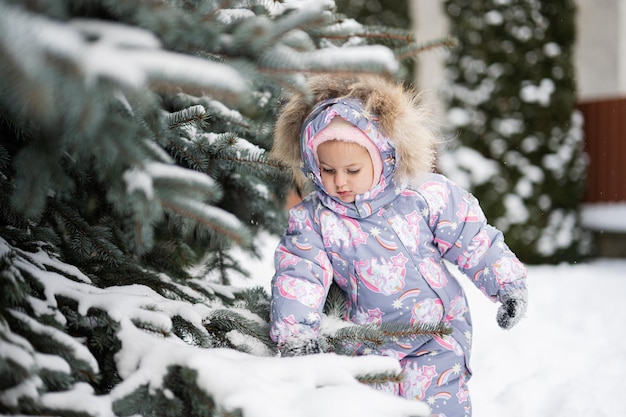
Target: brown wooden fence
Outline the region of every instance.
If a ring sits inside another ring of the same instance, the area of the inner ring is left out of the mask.
[[[588,182],[585,201],[590,203],[599,202],[626,202],[626,98],[580,102],[578,106],[585,118],[585,149],[590,159],[588,171]]]

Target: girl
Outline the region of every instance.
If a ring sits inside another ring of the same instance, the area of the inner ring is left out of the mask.
[[[464,291],[442,262],[446,260],[454,264],[491,299],[502,303],[497,314],[498,325],[507,330],[524,315],[527,302],[526,269],[504,242],[502,233],[488,224],[475,198],[442,175],[432,173],[437,136],[429,121],[428,113],[415,95],[397,84],[378,77],[313,78],[309,85],[311,96],[295,95],[287,102],[277,121],[273,157],[290,166],[300,187],[310,184],[315,189],[290,211],[288,227],[275,253],[276,273],[272,280],[271,335],[283,356],[320,352],[318,336],[325,299],[333,279],[346,296],[347,319],[356,324],[401,322],[429,324],[445,323],[453,329],[451,335],[401,339],[385,345],[377,352],[361,351],[396,357],[402,366],[404,378],[401,384],[390,384],[384,388],[404,397],[425,401],[430,405],[434,416],[471,416],[471,409],[466,384],[471,374],[469,365],[472,325]]]

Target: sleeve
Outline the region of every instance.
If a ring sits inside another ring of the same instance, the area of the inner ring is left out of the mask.
[[[322,238],[318,228],[314,227],[313,211],[301,203],[290,210],[288,227],[275,252],[275,274],[272,280],[270,320],[270,337],[278,346],[282,353],[287,350],[303,353],[314,353],[316,349],[323,307],[333,276],[331,263],[325,251]]]
[[[442,180],[427,182],[421,187],[429,206],[429,224],[437,247],[444,258],[457,266],[482,291],[494,301],[502,301],[503,296],[512,292],[526,289],[526,268],[505,243],[503,233],[488,223],[477,199],[468,192],[443,176]]]

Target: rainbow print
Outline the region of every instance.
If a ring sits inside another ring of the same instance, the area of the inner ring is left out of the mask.
[[[329,256],[333,259],[338,260],[342,260],[342,258],[339,252],[333,251],[328,251]]]
[[[449,400],[452,396],[452,394],[448,392],[440,392],[430,397],[429,400],[432,399],[433,401],[437,400],[441,400],[445,401]]]
[[[473,275],[473,280],[476,281],[478,281],[483,274],[484,272],[484,270],[482,269],[478,271]]]
[[[443,372],[442,372],[437,380],[437,386],[441,386],[447,384],[449,379],[451,375],[455,374],[455,368],[451,368],[447,370]]]
[[[294,238],[292,242],[297,248],[304,251],[308,251],[312,249],[312,245],[308,243],[302,243],[298,242],[297,238]]]
[[[398,299],[400,301],[402,301],[410,297],[418,297],[421,292],[422,291],[418,288],[414,288],[404,292]]]
[[[363,204],[363,208],[365,209],[366,213],[368,216],[372,214],[373,211],[371,205],[369,203],[365,202]]]
[[[454,224],[450,221],[446,220],[441,220],[443,221],[438,222],[438,228],[442,229],[446,227],[452,227],[453,225]]]
[[[398,249],[398,245],[395,242],[387,240],[383,238],[378,234],[375,237],[379,244],[386,249],[391,250],[389,251],[394,251]]]

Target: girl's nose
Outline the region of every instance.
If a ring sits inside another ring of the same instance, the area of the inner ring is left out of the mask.
[[[346,177],[344,174],[337,172],[334,179],[335,179],[335,185],[338,187],[345,185],[346,181]]]

